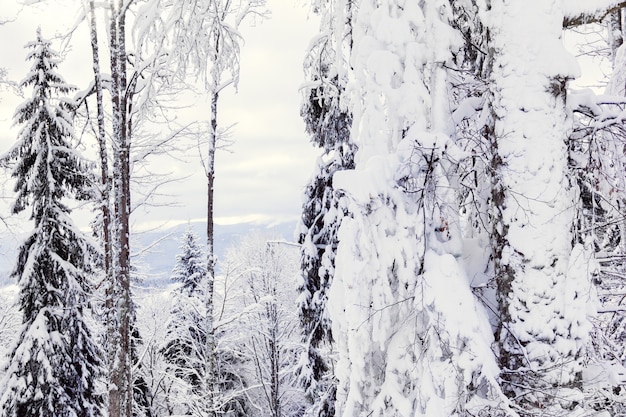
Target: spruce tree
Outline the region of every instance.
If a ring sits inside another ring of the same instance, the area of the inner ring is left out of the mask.
[[[203,252],[197,242],[197,238],[191,231],[187,231],[183,237],[183,241],[181,247],[182,253],[176,257],[176,263],[171,277],[173,281],[181,284],[173,292],[174,301],[171,313],[171,317],[167,327],[167,335],[163,350],[169,368],[173,375],[188,384],[192,392],[196,392],[201,389],[203,377],[202,358],[202,352],[206,345],[206,336],[203,330],[202,321],[203,308],[200,284],[206,274]]]
[[[350,47],[351,27],[347,24],[343,29],[345,45],[337,44],[329,32],[321,36],[311,49],[305,63],[305,67],[312,82],[301,108],[301,113],[312,142],[324,151],[317,161],[315,173],[306,188],[299,233],[299,242],[302,246],[301,255],[301,269],[302,281],[299,300],[300,318],[305,348],[296,370],[300,381],[312,403],[309,414],[320,416],[333,416],[336,391],[336,384],[332,369],[332,355],[327,354],[332,342],[331,321],[326,310],[327,295],[334,276],[336,250],[338,241],[337,234],[346,210],[341,207],[341,197],[332,186],[332,179],[335,172],[354,168],[354,155],[356,148],[350,139],[352,116],[343,102],[347,80],[343,73],[347,63],[342,50]],[[319,2],[315,11],[322,16],[321,32],[329,31],[337,22],[330,5],[326,2]],[[345,12],[351,14],[350,3],[346,3]]]
[[[198,243],[198,239],[189,229],[182,238],[181,253],[176,258],[176,263],[171,276],[172,281],[180,284],[173,292],[173,303],[167,328],[167,332],[162,351],[165,357],[168,372],[179,381],[178,386],[187,386],[179,394],[176,402],[182,407],[181,411],[187,414],[204,415],[209,411],[204,408],[205,404],[203,397],[207,390],[206,379],[207,365],[204,359],[207,354],[206,316],[208,313],[204,303],[206,295],[206,266],[204,253]]]
[[[38,29],[36,40],[26,46],[31,50],[26,59],[34,63],[20,87],[33,89],[31,97],[18,107],[14,117],[16,124],[21,125],[17,143],[4,157],[4,162],[13,164],[12,176],[16,181],[17,198],[12,208],[13,213],[20,213],[28,208],[35,228],[20,248],[16,267],[11,275],[17,279],[20,288],[19,303],[23,318],[23,325],[15,347],[10,354],[4,379],[0,385],[0,410],[3,417],[54,416],[68,416],[95,417],[101,415],[101,398],[96,389],[96,382],[100,374],[100,353],[85,321],[90,290],[91,261],[96,251],[94,247],[72,222],[69,208],[64,202],[71,198],[82,200],[89,198],[90,180],[88,165],[71,145],[72,133],[72,115],[70,103],[59,96],[69,93],[72,89],[57,72],[59,57]]]
[[[189,295],[198,289],[201,282],[206,273],[204,257],[204,252],[198,243],[198,239],[190,229],[183,237],[182,253],[176,257],[176,264],[172,273],[171,280],[181,283],[180,291]]]
[[[352,3],[350,70],[345,97],[353,118],[350,136],[358,148],[354,158],[354,167],[333,174],[332,186],[345,196],[341,201],[347,213],[338,232],[333,281],[326,306],[331,319],[338,359],[334,369],[338,381],[334,416],[372,415],[385,416],[477,415],[483,405],[498,395],[496,362],[490,350],[491,329],[484,310],[474,295],[462,263],[463,240],[456,188],[456,164],[468,155],[459,149],[455,139],[450,107],[451,69],[456,66],[452,51],[462,48],[460,33],[450,23],[453,11],[449,1],[404,2],[360,0]],[[346,23],[345,15],[336,18]]]
[[[173,396],[178,412],[193,415],[207,415],[213,411],[236,417],[247,415],[248,402],[244,394],[245,377],[238,373],[243,361],[240,353],[234,348],[226,343],[218,343],[215,353],[216,375],[216,387],[221,395],[215,397],[215,410],[209,410],[205,400],[208,389],[207,380],[208,367],[206,362],[207,350],[207,315],[211,313],[206,309],[207,288],[205,254],[198,242],[198,237],[189,229],[182,238],[181,253],[176,256],[176,263],[170,279],[179,285],[172,292],[173,301],[165,338],[161,350],[167,364],[166,369],[170,377],[177,381],[175,387],[184,387]],[[223,341],[225,329],[221,329],[216,335],[217,342]]]

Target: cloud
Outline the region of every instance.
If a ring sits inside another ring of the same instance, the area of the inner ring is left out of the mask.
[[[230,88],[224,91],[220,99],[218,116],[221,127],[234,124],[232,153],[218,152],[215,203],[215,217],[220,218],[260,219],[299,218],[303,190],[312,172],[317,152],[310,144],[299,115],[301,97],[299,89],[304,80],[302,63],[309,41],[316,31],[318,22],[308,19],[306,8],[284,0],[269,0],[272,18],[259,23],[254,27],[243,27],[242,32],[246,44],[242,47],[240,83],[236,92]],[[162,172],[172,172],[186,179],[164,185],[159,191],[165,196],[150,201],[157,206],[136,208],[134,224],[185,220],[206,217],[206,180],[199,157],[199,150],[192,148],[185,153],[183,162],[177,159],[158,157],[151,165],[151,169]],[[0,26],[0,38],[12,40],[3,42],[3,57],[0,67],[6,67],[12,79],[21,79],[30,66],[23,61],[26,53],[22,46],[34,38],[36,26],[41,24],[44,36],[51,37],[75,24],[79,2],[49,1],[24,9],[15,22]],[[80,86],[86,85],[91,77],[91,53],[86,29],[82,28],[75,33],[59,72],[71,83]],[[16,130],[10,128],[14,108],[22,99],[4,92],[0,97],[0,151],[7,149],[15,138]],[[183,111],[182,119],[208,120],[208,106],[200,102],[195,107]],[[141,201],[138,193],[134,201]]]

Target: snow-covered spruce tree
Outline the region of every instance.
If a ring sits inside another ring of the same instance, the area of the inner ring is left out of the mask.
[[[306,347],[296,371],[312,403],[311,414],[322,416],[333,416],[336,386],[331,363],[334,359],[329,356],[332,339],[331,324],[326,309],[327,294],[333,277],[337,242],[337,234],[344,212],[338,196],[332,186],[332,177],[336,171],[354,168],[354,147],[350,141],[350,130],[352,118],[342,101],[345,94],[347,58],[342,50],[349,47],[352,29],[336,16],[336,10],[330,2],[321,1],[313,7],[322,17],[321,30],[324,36],[318,36],[305,61],[305,67],[312,82],[311,86],[305,90],[305,100],[302,106],[301,113],[313,143],[324,151],[318,159],[315,173],[306,188],[299,241],[302,246],[301,263],[303,282],[300,288],[299,306],[303,337]],[[341,44],[336,44],[336,38],[333,34],[333,28],[339,19],[344,33]],[[344,2],[346,20],[350,13],[351,2]]]
[[[206,348],[206,335],[203,328],[202,316],[205,311],[203,304],[200,283],[205,280],[206,272],[204,254],[197,242],[197,238],[190,229],[184,235],[181,247],[182,253],[176,257],[176,262],[171,279],[180,284],[173,292],[173,302],[165,340],[162,350],[166,361],[168,365],[167,369],[173,376],[182,381],[184,385],[188,386],[187,392],[182,392],[179,401],[186,409],[181,411],[185,413],[191,413],[195,408],[193,397],[200,394],[204,387],[203,382],[202,355]]]
[[[197,290],[206,273],[206,269],[203,250],[199,244],[197,236],[191,230],[187,230],[183,236],[181,248],[181,254],[176,256],[176,263],[171,276],[171,280],[180,284],[178,291],[187,295],[191,295]]]
[[[461,259],[463,245],[458,214],[457,196],[447,177],[450,167],[464,155],[454,142],[449,110],[447,66],[454,66],[452,52],[462,46],[461,35],[450,26],[451,8],[447,1],[404,2],[363,0],[353,3],[352,38],[352,82],[347,86],[353,118],[352,139],[358,148],[354,169],[335,172],[332,185],[344,193],[349,216],[344,217],[339,231],[335,271],[328,300],[328,307],[339,357],[335,370],[339,381],[335,416],[399,416],[462,415],[467,412],[476,413],[488,405],[498,406],[502,400],[497,383],[498,368],[490,348],[492,333],[484,312],[473,296]]]
[[[240,359],[235,349],[222,349],[220,341],[221,332],[216,334],[218,346],[215,351],[216,379],[219,395],[214,395],[214,403],[216,410],[209,409],[206,400],[207,385],[206,368],[207,346],[206,323],[207,319],[206,300],[206,271],[205,254],[192,230],[188,230],[183,236],[180,255],[176,256],[176,262],[171,279],[178,284],[172,295],[172,308],[166,331],[166,336],[161,349],[167,364],[166,369],[168,377],[177,381],[174,385],[175,392],[171,398],[177,411],[198,416],[204,416],[211,412],[225,413],[233,417],[246,415],[246,401],[243,395],[242,378],[237,369]]]
[[[518,412],[523,415],[570,415],[579,411],[583,401],[581,376],[583,350],[588,339],[589,326],[586,315],[588,288],[584,249],[580,244],[572,248],[574,216],[574,183],[568,176],[568,153],[565,141],[572,124],[565,107],[567,81],[578,74],[577,62],[564,49],[561,38],[564,18],[561,2],[538,0],[522,2],[493,0],[487,13],[491,38],[490,49],[493,54],[491,81],[491,109],[494,121],[492,136],[492,242],[500,321],[497,337],[503,389],[518,407]],[[528,32],[529,24],[533,27],[532,36]]]
[[[20,248],[16,267],[12,275],[17,278],[20,289],[19,303],[23,318],[23,326],[15,346],[10,354],[5,376],[1,384],[0,407],[2,415],[7,417],[78,416],[93,417],[101,415],[102,399],[95,386],[100,373],[100,353],[84,320],[89,308],[87,294],[91,294],[89,273],[96,250],[70,219],[66,199],[71,198],[82,200],[89,198],[91,184],[88,165],[76,152],[72,145],[72,123],[71,106],[61,96],[73,90],[56,71],[60,59],[38,30],[36,40],[26,46],[32,50],[27,57],[33,64],[21,87],[32,87],[32,95],[16,111],[15,120],[21,127],[17,143],[4,158],[6,162],[16,162],[11,174],[16,180],[15,190],[18,194],[12,209],[15,214],[31,208],[30,218],[34,223],[34,230]]]

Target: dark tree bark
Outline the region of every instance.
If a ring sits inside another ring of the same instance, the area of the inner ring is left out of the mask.
[[[112,341],[115,355],[110,377],[109,394],[109,412],[111,417],[131,417],[133,396],[132,388],[131,335],[132,300],[130,290],[130,230],[129,226],[130,210],[130,138],[128,114],[129,101],[127,90],[125,27],[126,6],[123,0],[115,6],[115,0],[111,0],[112,18],[110,28],[110,43],[112,86],[113,130],[113,147],[114,175],[113,182],[114,204],[114,231],[113,266],[114,288],[112,292],[113,300],[109,301],[115,311],[116,334]]]

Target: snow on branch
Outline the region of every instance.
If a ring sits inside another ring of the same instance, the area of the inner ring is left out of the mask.
[[[610,14],[626,6],[626,1],[608,0],[599,0],[592,2],[585,0],[570,0],[564,3],[564,10],[563,28],[571,28],[582,25],[592,23],[597,23],[601,21]]]
[[[585,115],[592,120],[588,127],[596,130],[609,128],[609,127],[622,124],[626,121],[626,97],[609,95],[597,95],[591,90],[588,89],[580,91],[575,91],[568,95],[568,105],[573,112]]]

